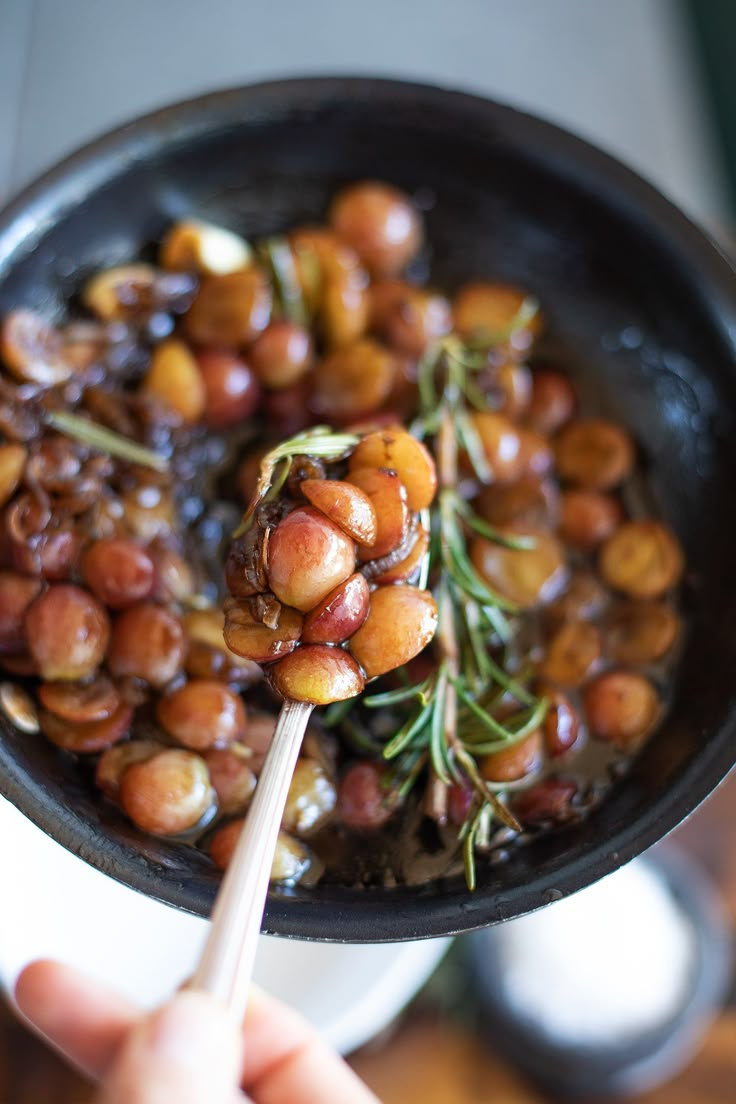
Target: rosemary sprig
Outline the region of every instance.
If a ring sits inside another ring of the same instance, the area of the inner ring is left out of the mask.
[[[476,376],[487,365],[490,348],[512,339],[515,330],[526,327],[536,312],[536,301],[526,300],[508,330],[463,344],[455,334],[441,341],[420,363],[418,374],[421,413],[411,429],[423,441],[433,437],[440,489],[432,515],[430,579],[434,582],[440,614],[435,646],[439,652],[437,674],[422,684],[393,692],[385,703],[410,709],[405,721],[383,750],[388,760],[427,749],[430,772],[427,807],[442,819],[447,805],[442,792],[455,780],[472,788],[476,797],[460,832],[468,887],[475,886],[475,850],[488,839],[494,819],[519,832],[520,826],[503,801],[504,788],[483,780],[478,759],[521,741],[542,723],[548,703],[537,699],[494,658],[493,649],[511,642],[515,630],[511,619],[518,608],[492,589],[471,563],[467,550],[468,537],[472,532],[513,550],[533,549],[534,539],[504,535],[479,517],[457,492],[458,457],[464,451],[479,482],[491,482],[492,473],[472,418],[472,410],[489,408]],[[494,710],[503,695],[513,696],[520,706],[501,722]],[[384,695],[373,695],[378,708]]]
[[[135,442],[84,417],[65,411],[53,411],[48,414],[47,420],[52,427],[62,434],[99,451],[123,460],[161,472],[168,471],[168,460],[163,456]]]
[[[254,495],[234,536],[239,537],[248,531],[256,509],[263,502],[274,498],[280,491],[288,475],[292,460],[299,455],[306,455],[316,458],[337,460],[347,455],[358,442],[359,438],[353,434],[337,433],[327,426],[317,426],[296,435],[281,443],[266,454],[261,463],[259,478]]]
[[[274,236],[259,243],[258,249],[271,271],[276,297],[284,317],[288,320],[304,326],[309,325],[309,314],[303,297],[292,249],[286,237],[282,236]]]

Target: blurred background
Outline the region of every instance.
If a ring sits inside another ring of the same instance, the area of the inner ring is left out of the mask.
[[[387,75],[466,89],[544,116],[606,149],[645,175],[727,247],[736,208],[736,5],[730,0],[503,0],[423,0],[422,4],[379,0],[364,5],[338,0],[284,1],[268,5],[239,0],[125,0],[0,0],[0,203],[83,141],[136,115],[175,100],[220,87],[283,76],[333,73]],[[426,1104],[475,1104],[543,1101],[504,1062],[480,1028],[455,959],[450,958],[431,987],[395,1028],[354,1059],[360,1070],[388,1104],[423,1099]],[[83,1103],[90,1092],[7,1017],[0,1022],[0,1104]],[[736,1073],[736,1012],[726,1009],[710,1030],[697,1060],[677,1080],[639,1100],[685,1104],[732,1100]],[[733,922],[736,916],[736,830],[730,817],[736,786],[727,784],[677,837],[714,876]]]

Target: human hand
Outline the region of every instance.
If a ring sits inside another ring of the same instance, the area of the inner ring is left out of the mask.
[[[253,1100],[254,1104],[378,1104],[377,1099],[306,1022],[294,1011],[254,987],[243,1027],[238,1025],[223,1005],[205,993],[183,990],[152,1013],[146,1013],[111,990],[71,968],[52,961],[37,961],[25,968],[17,982],[16,999],[20,1009],[37,1031],[79,1069],[102,1083],[95,1104],[235,1104]]]

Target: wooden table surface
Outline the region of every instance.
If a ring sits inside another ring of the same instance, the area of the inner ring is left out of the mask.
[[[352,1057],[352,1064],[385,1104],[544,1104],[546,1100],[513,1071],[471,1029],[460,1026],[425,998],[408,1010],[393,1030]],[[8,1009],[0,1007],[0,1104],[90,1104],[93,1094],[91,1088],[21,1026]],[[686,1070],[672,1082],[636,1099],[636,1104],[729,1104],[736,1100],[736,1005],[725,1010],[709,1030],[702,1050]],[[736,777],[735,773],[674,836],[679,845],[698,858],[719,884],[736,936]]]

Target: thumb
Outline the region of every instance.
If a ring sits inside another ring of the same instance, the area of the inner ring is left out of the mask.
[[[242,1032],[224,1006],[206,994],[184,990],[133,1027],[121,1047],[97,1099],[97,1104],[200,1104],[231,1104],[241,1097],[237,1090],[242,1062]]]

